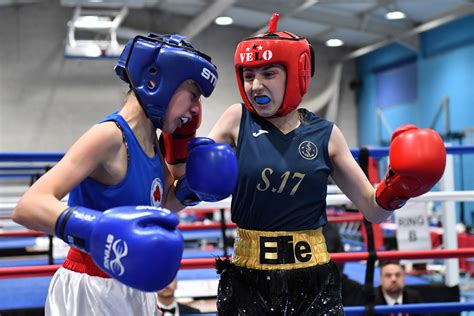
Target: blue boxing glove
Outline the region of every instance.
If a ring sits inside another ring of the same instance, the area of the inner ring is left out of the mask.
[[[123,206],[110,209],[102,212],[82,207],[72,207],[65,210],[58,218],[55,228],[56,235],[67,243],[90,254],[94,261],[102,270],[115,279],[128,286],[144,291],[155,291],[165,288],[173,279],[178,271],[184,246],[183,238],[180,232],[176,227],[179,221],[176,215],[170,211],[159,207],[145,206]]]
[[[235,187],[237,181],[238,167],[237,158],[235,152],[229,144],[215,143],[212,139],[204,137],[198,137],[189,141],[189,154],[186,166],[186,171],[185,176],[178,181],[174,192],[176,197],[183,205],[190,206],[198,204],[200,201],[215,202],[226,198],[231,195]]]

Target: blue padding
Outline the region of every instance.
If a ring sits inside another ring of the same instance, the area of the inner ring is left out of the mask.
[[[421,313],[434,312],[438,313],[443,312],[457,312],[474,310],[474,302],[463,303],[457,302],[447,302],[443,303],[431,303],[415,304],[393,305],[388,306],[386,305],[379,305],[375,306],[375,313],[378,314],[401,313]],[[344,309],[345,315],[365,315],[365,308],[361,306],[355,307],[345,307]]]
[[[44,171],[46,168],[46,166],[0,166],[0,170],[12,171],[25,170],[39,170]]]
[[[33,176],[36,176],[36,174],[29,173],[25,173],[19,174],[21,173],[16,173],[14,174],[0,174],[0,178],[4,179],[17,178],[29,178]]]
[[[205,269],[193,269],[179,270],[177,276],[179,281],[180,280],[207,280],[218,279],[218,276],[216,270],[211,268],[211,269],[207,268]]]
[[[390,228],[383,228],[382,231],[384,237],[392,236],[396,236],[396,229]]]
[[[48,263],[48,259],[46,258],[42,258],[44,259],[34,259],[14,260],[0,261],[0,267],[17,267],[28,266],[47,265]],[[56,259],[54,260],[54,264],[61,264],[64,262],[64,258],[59,258],[61,259]]]
[[[16,237],[1,237],[0,240],[0,249],[5,249],[22,248],[34,246],[36,243],[36,237],[22,237],[20,238]]]
[[[5,152],[0,154],[0,162],[54,162],[58,161],[63,157],[64,153],[38,152],[29,152],[31,153],[23,152]]]
[[[186,231],[182,231],[183,237],[186,240],[191,240],[204,239],[213,238],[215,239],[222,238],[222,234],[220,230],[221,229],[209,229],[205,230],[200,230]]]
[[[44,307],[50,282],[52,277],[46,277],[16,278],[14,279],[0,279],[0,291],[1,295],[0,306],[0,310],[15,309],[38,308]]]
[[[223,257],[225,252],[221,249],[205,250],[197,250],[191,249],[187,250],[185,249],[183,253],[183,258],[187,259],[202,258],[208,258]],[[233,251],[233,249],[232,248],[228,248],[228,256],[232,255]]]

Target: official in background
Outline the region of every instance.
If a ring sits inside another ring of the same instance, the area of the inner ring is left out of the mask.
[[[391,305],[412,304],[423,303],[420,293],[415,290],[406,288],[403,268],[398,261],[386,261],[380,263],[380,286],[376,289],[375,305]],[[402,316],[412,315],[416,315],[418,314],[396,313],[388,315]]]

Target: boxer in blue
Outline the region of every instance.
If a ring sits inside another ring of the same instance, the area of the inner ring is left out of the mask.
[[[201,109],[200,96],[208,97],[214,89],[217,79],[217,71],[210,58],[197,50],[180,35],[150,35],[138,36],[128,42],[115,68],[117,75],[131,86],[128,98],[120,111],[106,117],[82,136],[69,150],[60,162],[33,185],[24,195],[14,210],[13,220],[30,228],[53,234],[72,246],[66,259],[51,281],[46,306],[46,315],[158,315],[155,291],[167,286],[177,274],[183,250],[183,239],[177,228],[178,218],[173,212],[203,200],[214,201],[230,196],[236,182],[237,162],[232,148],[224,144],[215,144],[211,139],[194,137],[200,122]],[[164,161],[170,164],[187,161],[191,162],[180,179],[174,179]],[[60,201],[69,193],[68,207]],[[162,130],[161,142],[157,138],[156,129]]]
[[[443,142],[437,133],[431,130],[407,126],[397,129],[392,138],[390,153],[391,168],[377,189],[372,186],[354,159],[339,128],[332,123],[304,109],[297,109],[309,86],[314,69],[314,58],[312,48],[307,40],[289,32],[276,32],[278,15],[274,15],[270,21],[268,33],[245,39],[238,44],[234,60],[236,76],[243,103],[231,105],[216,123],[209,136],[219,142],[225,142],[236,148],[239,168],[237,185],[232,195],[231,215],[238,228],[232,261],[217,259],[217,269],[220,274],[217,307],[220,315],[343,315],[340,275],[327,250],[322,228],[327,223],[326,208],[327,183],[329,175],[371,222],[381,222],[410,198],[427,192],[439,179],[444,171],[445,153]]]

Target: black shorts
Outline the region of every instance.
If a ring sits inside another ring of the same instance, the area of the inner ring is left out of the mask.
[[[228,260],[216,259],[217,271],[220,275],[217,302],[218,315],[301,315],[344,315],[342,302],[340,273],[336,265],[331,260],[329,263],[312,267],[290,270],[263,270],[249,269],[236,266]]]

